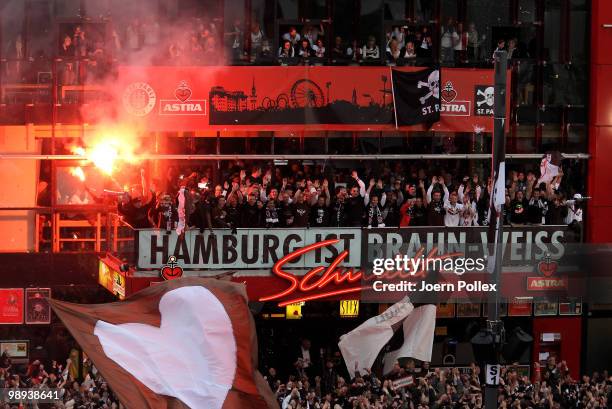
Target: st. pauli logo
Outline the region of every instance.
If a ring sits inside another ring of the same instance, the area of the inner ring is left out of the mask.
[[[176,263],[176,256],[170,256],[167,263],[161,270],[161,276],[166,280],[170,280],[179,278],[183,276],[183,268]]]

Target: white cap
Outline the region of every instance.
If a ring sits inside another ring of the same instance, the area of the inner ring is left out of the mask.
[[[574,194],[573,198],[576,200],[578,200],[582,199],[582,195],[579,193],[575,193],[577,194]]]

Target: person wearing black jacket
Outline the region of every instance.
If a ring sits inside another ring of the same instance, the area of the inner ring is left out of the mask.
[[[445,211],[441,193],[440,191],[434,191],[432,194],[432,199],[430,203],[428,203],[426,212],[428,225],[433,226],[445,226],[444,219]]]
[[[400,217],[398,201],[397,195],[395,192],[391,192],[387,195],[388,199],[384,209],[385,217],[384,222],[387,227],[398,227],[399,225]]]
[[[128,224],[134,228],[150,228],[151,224],[148,217],[150,210],[154,208],[156,200],[154,194],[152,194],[150,199],[147,203],[143,204],[143,198],[138,195],[131,196],[126,192],[118,204],[118,212]]]
[[[171,195],[165,194],[160,197],[156,207],[149,212],[149,220],[154,227],[160,229],[165,229],[168,234],[178,222],[178,213],[176,205],[172,203]]]
[[[211,211],[212,225],[215,228],[230,228],[231,226],[228,216],[228,212],[226,210],[226,202],[224,197],[221,196],[216,198],[216,204],[212,207]]]
[[[515,199],[511,202],[510,213],[510,220],[513,225],[517,224],[520,225],[527,223],[527,211],[528,203],[524,196],[523,191],[520,190],[515,193]]]
[[[568,207],[564,204],[560,195],[555,195],[553,200],[549,204],[548,211],[546,214],[546,225],[564,225],[567,217],[568,211]]]
[[[528,220],[530,224],[545,224],[545,217],[548,210],[548,202],[545,197],[542,196],[540,189],[534,187],[533,191],[532,196],[528,203],[527,211],[528,215]]]
[[[257,199],[254,193],[249,193],[247,201],[243,206],[241,210],[241,220],[240,227],[247,228],[257,228],[263,226],[263,217],[262,212],[257,203]]]
[[[212,220],[212,206],[209,197],[209,193],[207,190],[203,190],[200,195],[199,200],[195,204],[195,208],[193,212],[189,218],[189,225],[193,226],[199,229],[201,234],[206,229],[212,229],[213,225]]]
[[[226,221],[230,226],[232,228],[236,228],[240,226],[241,220],[241,208],[236,195],[230,194],[227,200],[225,207],[225,211],[227,212]]]
[[[280,214],[280,209],[276,207],[275,200],[270,199],[267,204],[265,210],[265,227],[267,228],[280,227],[280,219],[279,212]]]
[[[298,192],[296,194],[296,202],[293,207],[293,227],[308,227],[310,216],[310,208],[309,204],[305,201],[304,193]]]
[[[365,204],[364,200],[365,194],[365,184],[358,177],[356,172],[353,172],[353,177],[357,185],[353,185],[350,190],[350,195],[346,202],[346,226],[353,227],[360,227],[362,226],[365,213]]]
[[[311,208],[310,213],[310,227],[324,227],[329,226],[331,217],[329,205],[329,197],[319,196],[315,205]]]

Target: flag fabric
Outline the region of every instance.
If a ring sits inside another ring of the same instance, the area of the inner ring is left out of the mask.
[[[440,121],[440,71],[436,68],[429,68],[420,71],[412,72],[406,72],[395,69],[391,70],[394,107],[396,126],[414,125],[420,123],[431,123]]]
[[[351,379],[355,376],[355,372],[371,368],[378,355],[387,342],[391,339],[395,331],[395,326],[403,320],[412,312],[414,308],[408,297],[406,297],[386,310],[386,311],[379,315],[371,318],[350,332],[341,336],[339,344],[338,344]]]
[[[502,207],[505,203],[505,185],[506,181],[505,172],[505,161],[500,162],[495,180],[494,192],[493,197],[493,204],[497,212],[501,212]]]
[[[392,370],[395,362],[400,358],[411,357],[423,361],[430,362],[432,353],[436,318],[436,306],[429,304],[415,308],[412,312],[402,323],[404,340],[402,345],[399,349],[386,353],[384,359],[384,366],[383,373],[386,374]]]
[[[540,177],[537,183],[537,185],[543,182],[547,184],[551,182],[553,178],[559,174],[559,170],[561,166],[562,156],[560,152],[556,151],[551,151],[544,154],[541,160],[540,169]]]
[[[267,384],[257,369],[257,344],[254,323],[248,307],[244,285],[219,280],[190,277],[167,281],[140,291],[122,302],[91,305],[83,305],[50,300],[53,309],[126,408],[153,409],[229,409],[245,407],[257,409],[266,409],[278,407]]]

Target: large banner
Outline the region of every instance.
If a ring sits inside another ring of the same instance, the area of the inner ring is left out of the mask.
[[[207,130],[390,130],[395,128],[394,111],[390,67],[145,67],[121,66],[116,84],[109,91],[114,94],[122,118],[133,121],[145,129],[158,131]],[[427,81],[427,93],[436,93],[440,99],[440,120],[429,128],[436,131],[458,132],[493,131],[493,69],[461,69],[449,68],[440,70],[440,78]],[[412,72],[424,69],[418,67],[394,68],[394,72]],[[407,130],[426,130],[424,124],[401,128]]]
[[[326,240],[336,239],[337,243],[309,251],[301,256],[296,256],[286,263],[288,267],[299,268],[309,268],[332,263],[342,251],[349,251],[348,257],[344,259],[344,266],[357,267],[361,266],[361,230],[348,228],[320,229],[306,229],[290,228],[277,230],[259,229],[238,230],[234,235],[230,229],[218,229],[213,232],[207,231],[201,233],[197,230],[190,230],[185,233],[183,241],[173,232],[167,235],[165,231],[151,230],[140,230],[138,237],[138,268],[160,268],[168,262],[169,256],[175,256],[177,264],[186,269],[203,269],[207,270],[236,269],[271,268],[282,258],[303,247]]]
[[[186,269],[203,270],[272,268],[278,261],[297,250],[327,240],[338,240],[333,244],[315,248],[288,260],[285,265],[292,268],[310,268],[328,265],[336,260],[342,251],[348,251],[347,257],[343,259],[342,266],[366,269],[374,258],[390,257],[401,254],[413,255],[422,247],[427,253],[435,247],[438,252],[459,251],[481,255],[485,252],[487,241],[487,227],[417,227],[413,228],[338,228],[238,229],[235,234],[229,229],[217,229],[201,233],[197,230],[188,230],[181,241],[175,231],[168,234],[163,230],[144,229],[138,231],[138,267],[144,269],[159,269],[167,263],[170,256],[175,256],[177,264]],[[566,226],[532,226],[505,230],[503,240],[505,244],[504,265],[523,265],[541,259],[546,252],[554,260],[561,258],[565,250],[565,243],[572,240]]]

